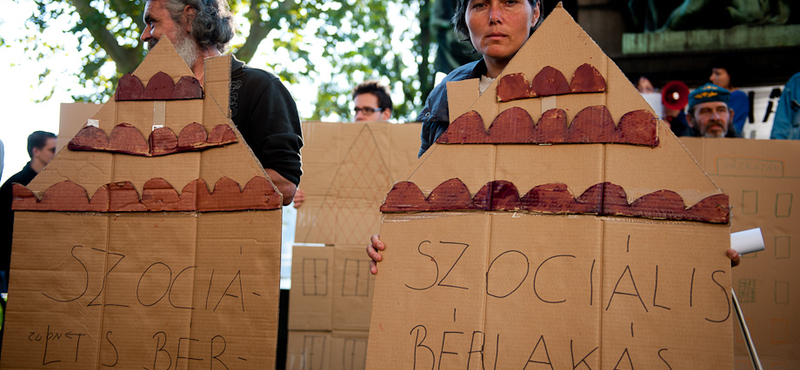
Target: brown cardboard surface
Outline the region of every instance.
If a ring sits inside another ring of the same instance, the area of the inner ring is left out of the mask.
[[[730,369],[733,365],[730,263],[724,253],[729,247],[728,200],[660,121],[656,147],[628,145],[613,140],[598,144],[537,145],[474,140],[474,144],[434,144],[401,179],[391,212],[384,215],[380,237],[386,245],[376,281],[367,362],[367,369],[572,368],[632,369],[683,368]],[[604,92],[578,93],[497,102],[496,81],[467,108],[480,114],[486,129],[495,117],[513,107],[521,107],[533,118],[553,108],[564,109],[568,122],[586,107],[604,105],[615,123],[631,111],[650,110],[623,74],[559,5],[500,74],[523,73],[530,78],[550,66],[568,76],[587,62],[608,82]],[[602,210],[593,215],[554,214],[520,207],[522,192],[546,184],[533,203],[557,203],[568,190],[571,199],[588,189],[601,189],[589,195]],[[664,214],[690,212],[689,207],[706,198],[719,202],[704,205],[725,217],[719,219],[687,218],[694,221],[670,221]],[[466,107],[474,92],[448,91],[453,107]],[[587,130],[608,130],[606,118],[584,120]],[[425,214],[410,205],[422,202],[432,205]],[[436,208],[439,204],[463,204],[473,202],[461,208]],[[451,190],[437,192],[439,184]],[[451,112],[451,119],[465,112]]]
[[[732,358],[719,362],[730,346],[731,333],[726,250],[727,227],[688,223],[670,224],[642,221],[512,214],[449,214],[431,218],[405,215],[387,216],[381,231],[387,246],[377,279],[367,368],[393,369],[414,366],[418,368],[467,368],[473,366],[502,369],[551,364],[555,368],[575,366],[584,358],[589,368],[614,368],[627,349],[634,367],[654,368],[668,364],[674,368],[732,368]],[[686,335],[684,326],[701,326],[703,335]],[[412,275],[403,266],[417,266]]]
[[[334,273],[334,248],[326,247],[308,247],[294,246],[292,257],[292,287],[290,296],[289,311],[290,309],[288,328],[292,330],[309,330],[328,331],[332,330],[332,310],[334,295],[333,287]]]
[[[365,369],[366,363],[367,343],[368,331],[333,331],[331,338],[331,356],[330,361],[332,369],[355,370],[360,370]]]
[[[359,246],[313,247],[294,246],[293,250],[292,273],[292,292],[290,299],[289,330],[340,331],[367,331],[369,327],[371,304],[374,286],[374,277],[368,271],[369,260],[364,253],[364,248]]]
[[[364,123],[339,123],[305,122],[303,126],[305,143],[302,150],[304,175],[301,188],[305,193],[306,201],[298,210],[296,241],[303,243],[324,243],[340,245],[360,245],[366,242],[369,236],[378,232],[380,216],[378,209],[386,193],[392,185],[415,161],[419,145],[420,124],[396,124],[376,122]]]
[[[369,273],[369,260],[364,251],[364,247],[358,246],[336,246],[333,260],[334,274],[332,310],[332,330],[350,330],[369,331],[369,326],[374,286],[374,276]]]
[[[330,369],[353,370],[361,370],[365,368],[365,363],[367,347],[367,338],[368,332],[362,331],[337,331],[331,332],[309,331],[299,331],[289,330],[287,361],[286,370],[325,370]]]
[[[128,214],[111,217],[96,214],[19,212],[16,216],[12,266],[14,278],[11,283],[5,329],[2,363],[4,369],[48,368],[48,364],[73,369],[94,369],[113,364],[126,368],[152,367],[154,359],[160,369],[179,356],[202,359],[187,361],[189,368],[207,368],[212,361],[212,353],[230,366],[253,369],[274,367],[274,352],[262,348],[274,348],[277,326],[277,266],[270,261],[279,261],[279,240],[272,235],[281,223],[278,212],[228,212],[201,214],[166,213],[159,215]],[[32,333],[41,340],[28,340]],[[245,228],[241,225],[259,225]]]
[[[276,190],[228,117],[227,92],[213,90],[205,99],[215,98],[216,122],[199,122],[207,128],[228,123],[240,140],[226,147],[154,157],[137,157],[124,154],[63,149],[30,185],[26,197],[16,197],[15,205],[33,200],[49,188],[48,201],[69,206],[41,212],[24,211],[16,213],[9,293],[0,369],[101,369],[109,367],[140,369],[183,368],[187,369],[214,368],[267,369],[274,367],[277,330],[281,213],[279,209],[261,211],[247,206],[231,211],[237,200],[228,195],[246,193],[250,197],[263,190]],[[107,132],[126,121],[146,137],[155,123],[184,127],[208,113],[202,101],[110,101],[95,114],[101,129]],[[157,72],[165,72],[175,80],[192,73],[164,38],[136,71],[144,82]],[[181,192],[187,183],[208,187],[206,192],[194,190],[198,207],[174,212],[144,212],[143,203],[156,205],[168,186]],[[217,67],[206,70],[206,79],[228,87],[230,55],[206,60]],[[107,183],[106,192],[100,196],[121,213],[74,208]],[[142,191],[147,181],[150,185],[148,192]],[[255,179],[251,188],[244,186]]]
[[[732,211],[732,232],[760,227],[764,238],[766,250],[742,257],[742,264],[732,270],[732,283],[740,303],[756,349],[765,369],[788,369],[800,367],[800,355],[796,349],[800,346],[800,321],[797,314],[800,310],[800,305],[794,297],[800,296],[800,277],[796,270],[797,242],[800,238],[797,228],[796,195],[800,189],[800,143],[793,141],[728,139],[716,140],[697,138],[681,138],[681,142],[688,148],[711,178],[731,197]],[[737,324],[734,328],[736,369],[750,369],[749,356]]]
[[[57,154],[86,123],[88,119],[95,115],[102,106],[101,104],[87,103],[61,103],[60,108],[60,113],[58,139],[56,150]]]

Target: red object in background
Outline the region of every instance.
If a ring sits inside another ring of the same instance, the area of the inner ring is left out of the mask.
[[[662,88],[662,103],[667,109],[679,111],[683,109],[688,103],[689,88],[686,84],[680,81],[670,81]]]

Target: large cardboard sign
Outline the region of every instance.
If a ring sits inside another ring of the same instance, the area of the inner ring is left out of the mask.
[[[287,369],[363,369],[365,365],[367,340],[375,278],[368,272],[369,260],[363,249],[371,235],[379,232],[381,215],[379,208],[395,180],[410,168],[416,160],[419,145],[420,123],[394,124],[382,122],[344,123],[305,122],[303,126],[305,143],[302,153],[304,173],[302,188],[305,192],[306,200],[298,210],[296,241],[303,243],[324,243],[326,247],[294,246],[293,252]]]
[[[277,325],[281,213],[281,197],[228,117],[230,56],[206,59],[204,87],[200,85],[166,38],[162,38],[136,71],[120,80],[116,95],[92,117],[94,125],[86,125],[27,187],[17,185],[14,190],[15,226],[11,265],[11,276],[1,365],[2,369],[206,369],[211,368],[262,369],[274,367]]]
[[[732,212],[732,232],[760,227],[764,238],[766,249],[744,257],[740,266],[732,270],[732,282],[762,364],[765,369],[790,369],[800,367],[800,353],[796,350],[800,344],[800,321],[797,314],[800,310],[800,303],[792,297],[800,297],[800,276],[797,272],[795,261],[797,257],[797,242],[800,238],[800,232],[797,228],[798,216],[794,195],[800,192],[800,142],[785,140],[765,140],[681,138],[682,142],[695,156],[700,164],[713,180],[731,196]],[[735,343],[736,369],[751,369],[751,363],[747,349],[737,326]]]
[[[484,93],[477,95],[477,82],[470,80],[448,84],[451,121],[449,128],[386,197],[381,236],[387,247],[377,275],[367,358],[367,369],[577,369],[643,369],[674,368],[730,369],[733,365],[730,282],[728,198],[708,177],[615,65],[561,7],[556,8]]]
[[[384,122],[348,123],[303,122],[304,146],[302,150],[304,175],[302,187],[307,199],[298,210],[295,241],[299,243],[322,243],[338,245],[363,245],[368,242],[369,236],[378,233],[380,226],[380,206],[386,193],[400,176],[411,167],[416,160],[419,147],[420,123],[393,124]]]

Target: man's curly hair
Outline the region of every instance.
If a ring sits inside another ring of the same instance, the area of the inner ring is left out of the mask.
[[[184,10],[187,5],[196,9],[196,15],[192,22],[191,35],[198,43],[203,48],[210,46],[214,46],[221,52],[225,51],[227,45],[234,36],[235,28],[232,15],[226,0],[163,0],[166,8],[174,21],[178,24],[184,24]]]

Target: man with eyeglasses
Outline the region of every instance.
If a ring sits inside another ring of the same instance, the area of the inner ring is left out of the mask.
[[[388,89],[377,81],[370,80],[357,85],[354,89],[352,94],[355,106],[354,111],[355,122],[370,121],[387,121],[391,118],[392,112],[392,101]]]
[[[56,135],[52,133],[43,131],[35,131],[28,138],[27,150],[31,159],[22,170],[9,178],[0,188],[0,227],[2,231],[0,235],[0,244],[2,244],[2,254],[0,260],[0,292],[6,293],[8,286],[14,215],[11,208],[12,200],[12,190],[14,182],[27,186],[33,179],[55,156],[56,144]]]
[[[392,102],[388,88],[382,85],[378,81],[372,80],[368,80],[356,86],[353,90],[352,95],[354,102],[354,116],[356,122],[377,121],[387,121],[391,118],[392,112]],[[295,194],[294,200],[294,207],[299,208],[305,200],[304,191],[298,188]]]

